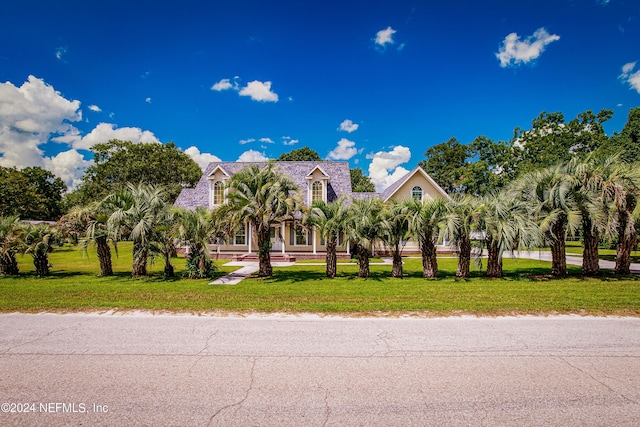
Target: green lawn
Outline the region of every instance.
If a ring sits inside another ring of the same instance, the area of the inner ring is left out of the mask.
[[[579,276],[579,267],[569,267],[572,276],[565,279],[548,279],[549,263],[525,259],[505,260],[506,277],[502,279],[484,279],[480,270],[474,270],[471,279],[461,280],[455,279],[456,259],[444,258],[440,260],[441,278],[430,280],[421,278],[421,259],[405,258],[405,279],[391,279],[391,265],[373,265],[371,279],[357,279],[357,264],[342,264],[338,265],[338,277],[328,280],[324,275],[325,265],[299,264],[292,267],[274,268],[274,277],[267,279],[250,278],[234,286],[210,286],[207,280],[191,280],[179,278],[164,281],[161,262],[151,266],[149,278],[137,279],[130,278],[131,251],[129,246],[121,243],[119,257],[114,259],[115,277],[97,277],[98,263],[95,255],[85,256],[76,248],[65,248],[51,254],[53,276],[46,278],[34,278],[30,256],[20,258],[21,277],[15,278],[0,278],[0,312],[143,310],[199,313],[212,312],[283,312],[290,313],[305,312],[358,315],[366,314],[391,315],[406,313],[421,315],[456,315],[465,313],[483,315],[566,313],[640,315],[640,276],[620,278],[608,275],[600,279],[584,279]],[[184,270],[184,259],[175,259],[175,264],[178,275]],[[235,267],[221,267],[221,274],[232,271]]]

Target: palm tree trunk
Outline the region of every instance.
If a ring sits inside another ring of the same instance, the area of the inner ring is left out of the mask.
[[[268,227],[266,230],[260,230],[256,225],[255,229],[259,231],[257,231],[257,240],[259,251],[259,270],[258,277],[270,277],[272,274],[272,267],[270,259],[270,251],[271,247],[270,236],[270,231]]]
[[[618,244],[616,258],[615,272],[618,274],[630,274],[631,252],[637,248],[637,234],[633,220],[633,219],[629,213],[634,211],[636,204],[635,198],[631,196],[627,196],[627,211],[623,211],[619,212],[618,239]]]
[[[134,241],[133,255],[132,276],[147,276],[147,269],[148,249],[142,248],[140,243]]]
[[[396,245],[393,251],[393,258],[392,277],[397,278],[403,278],[403,268],[401,252],[399,246],[400,245]]]
[[[554,223],[552,228],[554,239],[550,246],[551,247],[552,261],[552,265],[551,274],[555,276],[564,276],[568,275],[566,261],[566,244],[564,236],[565,226],[565,221],[561,219]]]
[[[164,266],[164,276],[167,277],[172,277],[175,275],[174,268],[171,263],[170,258],[171,253],[172,252],[168,251],[163,254],[164,258],[165,265]]]
[[[99,260],[101,276],[113,276],[111,253],[106,236],[102,236],[95,239],[96,243],[97,256]]]
[[[471,252],[471,242],[468,236],[464,236],[459,242],[458,267],[456,273],[456,277],[468,277],[470,272]]]
[[[337,260],[336,249],[337,243],[335,239],[331,241],[327,240],[326,245],[326,277],[332,278],[336,276],[337,272]]]
[[[49,276],[50,272],[49,268],[48,255],[44,254],[45,255],[40,255],[34,256],[33,261],[36,271],[37,277],[42,277]]]
[[[583,219],[583,247],[584,245],[582,268],[582,274],[585,276],[596,276],[600,275],[598,246],[599,240],[599,235],[598,231],[593,229],[591,218],[584,214]]]
[[[487,233],[487,245],[488,255],[487,264],[486,277],[490,277],[501,278],[503,275],[502,260],[500,256],[499,249],[498,245],[491,236]]]
[[[368,249],[364,248],[362,245],[358,245],[359,272],[359,277],[366,278],[370,276],[369,259],[370,254]]]
[[[15,257],[15,253],[8,251],[5,255],[0,258],[0,275],[15,276],[19,275],[19,270],[16,258]]]
[[[422,259],[423,271],[423,278],[432,278],[437,277],[438,273],[437,255],[435,246],[430,236],[420,242]]]

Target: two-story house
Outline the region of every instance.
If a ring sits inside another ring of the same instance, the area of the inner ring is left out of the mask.
[[[375,197],[380,198],[385,202],[413,197],[422,200],[426,198],[447,197],[446,193],[419,167],[408,173],[381,193],[352,193],[349,164],[345,162],[314,161],[285,161],[275,162],[280,172],[291,178],[298,186],[303,203],[309,206],[316,200],[330,202],[344,195],[354,198],[363,198]],[[189,209],[200,207],[212,209],[226,202],[227,193],[226,182],[234,174],[248,165],[267,166],[268,162],[250,163],[228,162],[211,162],[195,188],[182,190],[174,205]],[[324,243],[314,229],[306,229],[293,222],[285,222],[272,228],[271,233],[272,252],[291,255],[301,258],[324,257]],[[231,238],[215,246],[214,250],[219,253],[232,255],[253,254],[257,252],[256,240],[252,235],[248,224]],[[339,256],[349,256],[349,245],[342,237],[339,242]],[[406,251],[416,250],[409,243]]]

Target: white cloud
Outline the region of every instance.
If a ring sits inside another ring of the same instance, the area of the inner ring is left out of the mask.
[[[115,139],[134,142],[132,143],[141,143],[160,142],[151,131],[145,130],[135,127],[128,127],[116,128],[116,124],[106,123],[99,123],[90,133],[83,137],[78,137],[72,141],[60,141],[58,138],[58,142],[71,142],[73,148],[80,149],[89,149],[95,144],[108,142],[110,140]]]
[[[396,32],[396,30],[393,30],[390,26],[386,28],[386,29],[378,31],[376,35],[375,42],[378,46],[385,47],[386,44],[392,44],[394,43],[393,36]]]
[[[230,89],[234,88],[234,84],[232,84],[230,79],[223,79],[211,86],[211,90],[217,91],[221,91]]]
[[[356,131],[359,127],[359,124],[353,123],[351,120],[347,119],[340,124],[338,130],[345,131],[349,133]]]
[[[67,53],[68,49],[67,47],[57,47],[55,51],[55,55],[58,60],[63,60],[63,56]]]
[[[247,139],[243,139],[239,140],[239,144],[244,145],[250,143],[255,142],[255,139],[253,138],[249,138]]]
[[[261,162],[269,160],[264,154],[259,152],[255,150],[248,150],[240,155],[237,161],[238,162]]]
[[[219,162],[222,160],[215,155],[208,153],[201,153],[197,147],[193,146],[187,148],[184,152],[192,158],[199,165],[202,170],[205,170],[209,163],[214,162]]]
[[[396,146],[389,152],[380,151],[372,155],[367,155],[367,158],[372,159],[369,168],[369,176],[375,185],[376,191],[380,192],[409,172],[408,170],[398,165],[400,165],[409,161],[411,157],[411,153],[409,147],[400,146]]]
[[[272,81],[262,82],[255,80],[248,83],[245,87],[240,90],[239,95],[242,96],[249,96],[252,100],[262,102],[278,102],[278,95],[271,90]]]
[[[500,62],[500,66],[504,68],[511,65],[518,65],[522,63],[527,63],[539,57],[545,49],[547,45],[560,39],[561,36],[549,34],[546,29],[543,27],[535,31],[533,35],[526,38],[525,40],[521,41],[517,33],[512,33],[506,36],[502,43],[496,56]]]
[[[146,103],[151,103],[152,99],[149,97],[148,96],[145,100]]]
[[[70,190],[74,189],[80,182],[86,168],[91,165],[94,161],[87,160],[76,149],[71,149],[60,153],[53,157],[44,157],[44,168],[63,180]]]
[[[622,68],[622,73],[618,78],[629,84],[631,88],[636,90],[640,95],[640,70],[634,72],[635,67],[637,62],[626,63]]]
[[[334,160],[348,160],[357,154],[357,150],[355,147],[355,142],[349,140],[343,137],[337,144],[336,148],[335,148],[328,154],[328,158]]]
[[[267,143],[272,144],[275,142],[273,140],[267,137],[263,137],[265,138],[260,138],[259,141],[263,143]]]
[[[88,109],[95,112],[101,112],[102,110],[96,105],[91,105],[87,107],[89,108]]]
[[[284,136],[282,137],[283,143],[283,145],[288,146],[292,146],[298,143],[300,141],[297,139],[293,139],[289,136]]]
[[[61,138],[69,134],[79,134],[78,130],[69,122],[77,122],[82,120],[82,113],[80,109],[80,101],[75,100],[69,101],[42,80],[30,75],[27,81],[19,87],[14,86],[11,82],[0,83],[0,165],[11,167],[44,166],[43,152],[40,146],[45,144],[53,137]]]

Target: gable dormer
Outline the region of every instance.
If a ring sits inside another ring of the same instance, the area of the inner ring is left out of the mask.
[[[326,202],[328,201],[327,192],[330,179],[329,175],[317,164],[305,177],[307,184],[307,205],[310,206],[314,201],[319,200]]]
[[[209,181],[209,207],[213,208],[222,204],[226,203],[227,195],[226,181],[230,178],[230,174],[219,165],[218,164],[207,177]]]

